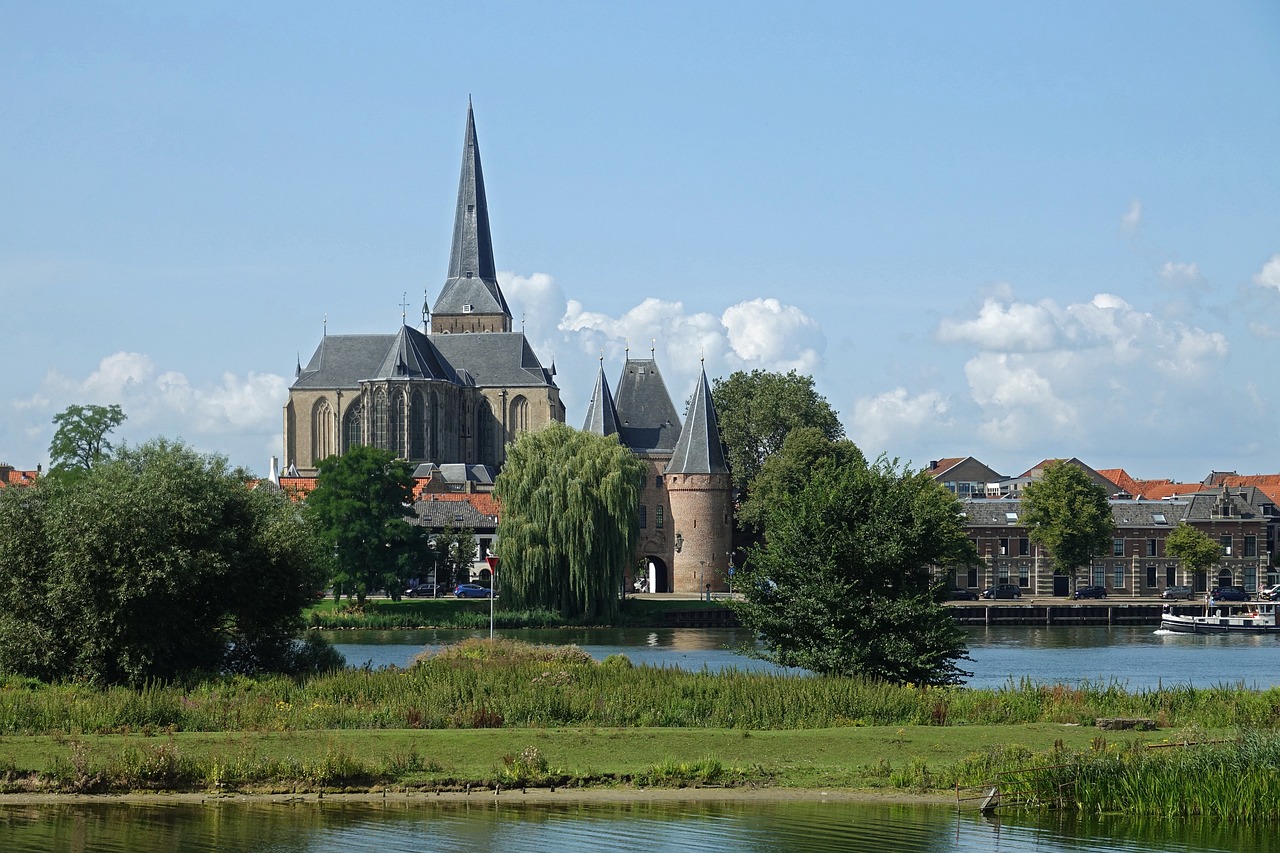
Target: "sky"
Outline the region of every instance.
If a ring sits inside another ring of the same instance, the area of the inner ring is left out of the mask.
[[[972,456],[1013,477],[1046,458],[1077,457],[1095,468],[1124,468],[1134,477],[1199,481],[1211,471],[1280,473],[1280,5],[1273,2],[582,2],[0,2],[0,461],[26,470],[47,462],[53,415],[72,403],[121,404],[128,418],[115,437],[133,444],[163,434],[262,474],[281,449],[282,409],[299,360],[305,364],[325,333],[394,333],[404,312],[413,326],[445,282],[468,98],[474,105],[499,277],[514,314],[545,363],[554,361],[570,425],[581,426],[600,357],[615,384],[625,355],[655,355],[678,405],[691,392],[702,361],[710,378],[756,369],[808,373],[862,450],[920,468],[939,458]]]

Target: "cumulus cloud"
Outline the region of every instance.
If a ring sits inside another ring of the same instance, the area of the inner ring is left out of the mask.
[[[1009,294],[988,298],[974,316],[948,319],[939,323],[934,336],[944,343],[977,350],[963,365],[971,405],[976,413],[978,436],[996,446],[1018,448],[1050,443],[1080,445],[1086,438],[1183,418],[1189,404],[1215,385],[1211,378],[1226,364],[1230,349],[1222,333],[1158,317],[1113,294],[1099,293],[1088,301],[1062,305],[1048,299],[1027,304]]]
[[[1258,273],[1253,277],[1253,281],[1261,287],[1272,288],[1280,292],[1280,252],[1271,256]]]
[[[128,419],[119,432],[130,441],[143,441],[155,435],[177,437],[225,451],[234,461],[257,467],[269,452],[279,453],[281,407],[287,399],[289,381],[280,375],[252,372],[242,376],[226,372],[214,381],[192,382],[183,372],[161,369],[149,355],[133,352],[118,352],[103,358],[85,378],[70,377],[54,370],[47,374],[39,391],[16,406],[49,423],[53,414],[72,404],[121,404]]]
[[[1141,200],[1133,199],[1121,220],[1121,229],[1123,233],[1132,234],[1136,232],[1141,225],[1143,213]]]
[[[1207,282],[1199,271],[1197,264],[1193,262],[1187,263],[1170,261],[1163,264],[1159,273],[1162,282],[1170,289],[1188,289],[1203,290],[1207,289]]]
[[[933,390],[912,396],[905,388],[899,387],[879,394],[860,397],[855,400],[851,420],[850,438],[871,457],[892,445],[899,446],[921,440],[935,442],[953,426],[948,414],[949,402],[943,394]]]

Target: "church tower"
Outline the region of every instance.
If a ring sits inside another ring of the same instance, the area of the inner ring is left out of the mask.
[[[512,316],[497,281],[480,153],[477,141],[472,107],[469,101],[462,163],[448,276],[434,307],[431,329],[434,334],[453,334],[469,332],[511,332]]]
[[[732,492],[730,471],[724,456],[711,392],[704,369],[700,374],[679,439],[663,473],[677,545],[672,568],[673,592],[700,593],[725,591],[728,587],[728,568],[732,544]]]

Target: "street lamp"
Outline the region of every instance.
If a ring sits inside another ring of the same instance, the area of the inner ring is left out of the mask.
[[[494,635],[494,600],[496,593],[496,576],[499,560],[498,556],[491,554],[485,557],[491,571],[490,580],[490,623],[489,638],[492,642]]]

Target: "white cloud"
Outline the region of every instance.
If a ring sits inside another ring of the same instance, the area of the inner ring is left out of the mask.
[[[1260,286],[1264,287],[1273,288],[1280,292],[1280,252],[1273,255],[1264,265],[1260,271],[1253,278],[1254,282]]]
[[[1207,288],[1207,282],[1198,269],[1198,265],[1194,262],[1187,263],[1170,261],[1163,264],[1159,273],[1162,280],[1168,287],[1175,289],[1194,289],[1203,290]]]
[[[928,391],[913,397],[902,387],[876,395],[860,397],[855,401],[851,421],[850,437],[867,456],[874,457],[892,444],[910,443],[914,440],[921,439],[935,442],[953,426],[952,421],[947,416],[949,402],[939,391]]]
[[[1137,231],[1141,224],[1143,215],[1142,204],[1140,200],[1134,199],[1130,204],[1128,209],[1121,219],[1121,231],[1127,234],[1131,234]]]
[[[1060,312],[1050,299],[1035,305],[1020,303],[1004,305],[996,298],[987,298],[975,319],[960,321],[945,318],[939,325],[935,336],[941,343],[966,343],[983,349],[1028,351],[1049,349],[1057,344],[1058,324],[1055,318]]]

